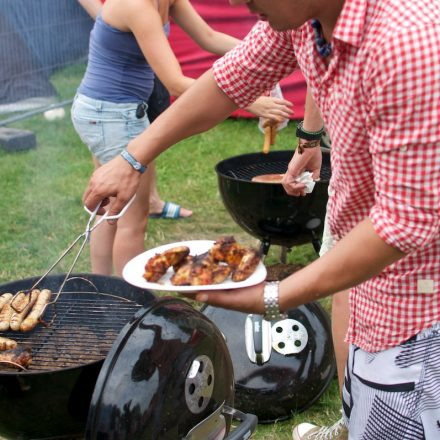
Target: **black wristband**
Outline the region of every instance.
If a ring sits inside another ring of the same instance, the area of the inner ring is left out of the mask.
[[[296,132],[296,136],[299,138],[310,141],[316,140],[320,140],[325,131],[323,126],[319,131],[312,132],[308,131],[307,131],[303,129],[303,121],[300,121],[297,125]]]

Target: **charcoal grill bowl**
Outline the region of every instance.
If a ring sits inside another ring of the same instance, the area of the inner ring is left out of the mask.
[[[18,372],[14,370],[10,372],[0,371],[0,435],[13,439],[70,439],[83,436],[92,394],[105,357],[101,360],[71,368],[60,369],[55,371]],[[85,278],[93,283],[99,292],[108,293],[134,301],[141,306],[151,304],[155,297],[149,292],[130,285],[120,278],[87,274],[72,274],[76,279],[67,283],[65,287],[65,292],[88,292],[92,290],[91,285],[80,278]],[[35,277],[0,285],[0,294],[7,292],[14,292],[31,287],[38,278]],[[64,274],[46,277],[41,287],[56,291],[64,278]]]
[[[252,177],[262,174],[277,173],[285,173],[293,154],[292,151],[272,151],[267,154],[261,153],[253,153],[236,156],[223,160],[216,165],[215,169],[217,173],[220,193],[225,207],[236,223],[251,235],[266,243],[280,245],[289,248],[294,246],[313,242],[322,233],[328,196],[328,184],[330,176],[330,155],[328,149],[322,149],[323,155],[323,162],[320,181],[316,182],[313,192],[303,197],[289,196],[284,190],[281,184],[251,182]]]

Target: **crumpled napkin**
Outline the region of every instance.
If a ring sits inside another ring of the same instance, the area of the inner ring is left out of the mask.
[[[305,194],[310,193],[313,191],[315,184],[315,180],[313,180],[312,176],[312,172],[305,171],[295,180],[299,183],[301,183],[305,185]]]

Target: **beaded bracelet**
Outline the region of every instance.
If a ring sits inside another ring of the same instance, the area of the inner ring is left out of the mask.
[[[320,140],[325,131],[323,126],[320,130],[312,132],[303,129],[303,121],[300,121],[297,126],[296,131],[296,136],[299,138],[310,141],[316,140]]]
[[[316,147],[320,146],[320,139],[318,140],[312,140],[310,141],[299,138],[298,140],[298,144],[297,148],[300,155],[303,154],[305,149],[315,148]]]

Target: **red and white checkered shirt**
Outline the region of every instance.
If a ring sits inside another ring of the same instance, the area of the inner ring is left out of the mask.
[[[346,0],[332,37],[333,53],[328,68],[317,52],[310,23],[292,31],[276,32],[263,22],[258,22],[243,43],[214,64],[214,74],[219,87],[242,108],[250,103],[261,93],[299,66],[320,109],[332,142],[332,165],[331,194],[327,209],[331,233],[337,241],[366,217],[370,218],[376,231],[385,242],[408,254],[404,258],[388,267],[380,274],[352,290],[350,296],[351,313],[348,340],[370,352],[379,351],[398,344],[440,320],[440,2],[429,0]]]

